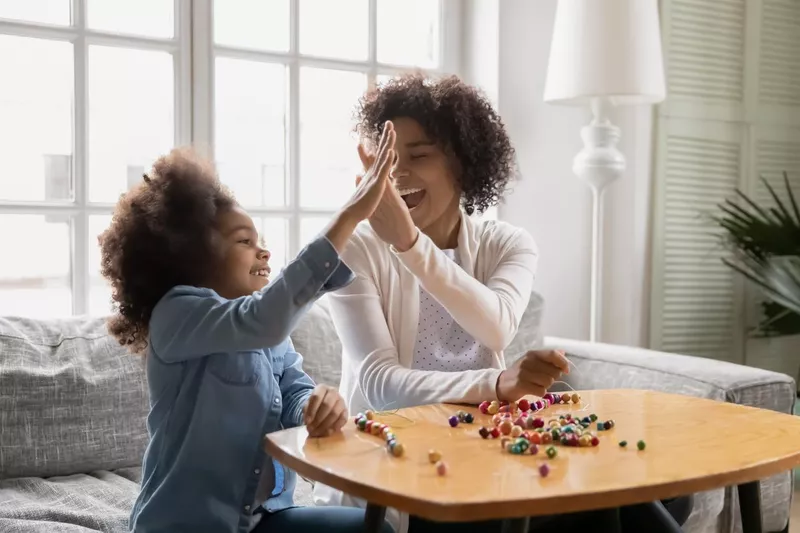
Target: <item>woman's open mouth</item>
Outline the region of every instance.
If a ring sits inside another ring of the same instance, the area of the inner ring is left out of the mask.
[[[421,188],[404,188],[402,189],[398,189],[399,194],[409,209],[410,210],[416,207],[421,203],[424,198],[426,194],[425,190]]]

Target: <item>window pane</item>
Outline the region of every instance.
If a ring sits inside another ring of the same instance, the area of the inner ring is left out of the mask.
[[[377,60],[382,63],[429,68],[438,67],[439,59],[440,25],[440,0],[377,0]]]
[[[89,216],[88,228],[89,232],[89,259],[88,267],[90,282],[89,305],[89,314],[97,316],[102,316],[110,314],[111,310],[111,287],[104,278],[100,275],[100,263],[101,259],[98,238],[102,232],[106,230],[110,224],[112,217],[108,215]]]
[[[69,25],[71,22],[71,9],[70,0],[0,0],[0,18],[59,25]]]
[[[214,5],[214,33],[215,43],[220,45],[244,48],[278,51],[289,51],[290,11],[289,0],[215,0]]]
[[[356,149],[357,142],[353,129],[353,112],[360,96],[364,93],[367,86],[366,76],[360,73],[309,68],[302,68],[300,74],[300,173],[300,199],[303,206],[315,208],[338,208],[354,191],[356,176],[361,168]]]
[[[287,203],[285,170],[286,148],[286,111],[287,105],[286,68],[281,65],[222,58],[216,59],[215,123],[215,153],[220,177],[233,191],[241,203],[251,205],[282,206]]]
[[[300,53],[308,55],[353,60],[366,60],[368,56],[368,0],[299,0],[299,9]]]
[[[173,57],[170,53],[95,46],[90,46],[89,53],[89,195],[91,202],[115,202],[122,193],[139,181],[158,156],[168,152],[174,143],[174,126]]]
[[[103,31],[160,38],[172,38],[174,34],[174,17],[175,9],[173,0],[87,0],[87,21],[89,28]]]
[[[68,316],[72,314],[72,298],[70,286],[70,259],[71,255],[70,220],[68,216],[18,215],[0,215],[0,243],[7,252],[0,263],[0,316],[20,316],[41,317]]]
[[[73,50],[69,43],[0,35],[0,71],[2,78],[0,85],[0,159],[3,171],[0,175],[0,199],[37,201],[48,200],[72,200],[71,176],[72,172]]]
[[[254,218],[254,222],[259,232],[262,241],[266,248],[270,253],[269,265],[272,272],[270,277],[274,278],[286,264],[288,255],[288,227],[287,220],[283,218],[267,217],[262,218]]]
[[[317,216],[313,217],[305,217],[301,219],[300,234],[300,249],[301,249],[317,237],[330,221],[332,217],[320,217]]]

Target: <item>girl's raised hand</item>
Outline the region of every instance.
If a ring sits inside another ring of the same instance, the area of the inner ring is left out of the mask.
[[[344,208],[345,212],[358,221],[365,220],[371,216],[380,202],[385,188],[389,182],[389,176],[395,155],[394,149],[396,136],[392,122],[387,121],[380,139],[376,155],[370,161],[363,178],[359,180],[354,194]]]

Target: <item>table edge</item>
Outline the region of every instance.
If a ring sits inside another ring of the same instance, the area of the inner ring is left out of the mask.
[[[521,498],[499,502],[487,502],[441,503],[399,494],[340,477],[286,452],[270,438],[269,434],[264,438],[265,449],[272,457],[301,476],[326,485],[368,502],[389,507],[430,520],[458,522],[549,515],[630,505],[676,497],[704,491],[758,481],[800,466],[800,449],[795,453],[779,457],[738,470],[650,485],[602,491],[534,498]]]

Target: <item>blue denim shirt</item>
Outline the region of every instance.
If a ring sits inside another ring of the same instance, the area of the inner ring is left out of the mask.
[[[348,285],[353,276],[328,240],[322,237],[314,241],[262,291],[230,301],[209,289],[185,286],[174,287],[155,305],[150,322],[149,347],[146,362],[151,407],[147,422],[150,440],[144,456],[141,490],[131,514],[130,529],[138,533],[221,533],[250,531],[260,511],[271,512],[292,506],[296,475],[273,461],[264,453],[262,439],[266,433],[302,424],[302,410],[315,384],[302,369],[302,358],[293,348],[289,335],[301,316],[321,294]]]

